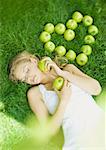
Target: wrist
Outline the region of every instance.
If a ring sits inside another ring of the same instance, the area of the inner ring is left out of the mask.
[[[67,71],[63,71],[62,76],[63,78],[70,81],[71,80],[73,75],[71,75],[73,74]]]

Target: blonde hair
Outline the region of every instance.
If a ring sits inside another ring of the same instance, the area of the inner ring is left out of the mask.
[[[38,62],[39,60],[39,58],[35,56],[34,55],[29,53],[30,52],[24,51],[20,53],[14,57],[10,63],[9,68],[10,72],[9,75],[9,79],[13,81],[18,81],[18,80],[15,75],[14,73],[16,68],[16,67],[19,63],[26,62],[30,61],[30,58],[33,58],[37,60]]]

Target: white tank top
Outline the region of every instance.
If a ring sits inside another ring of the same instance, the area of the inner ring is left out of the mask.
[[[69,102],[67,106],[63,117],[62,126],[64,134],[65,144],[64,142],[63,150],[105,150],[103,149],[98,149],[96,148],[100,147],[104,145],[104,140],[102,131],[99,132],[100,128],[99,128],[102,124],[104,129],[104,113],[102,109],[98,106],[91,95],[90,95],[85,91],[73,84],[72,85],[70,91],[72,93],[70,99],[69,97]],[[49,112],[49,113],[53,115],[58,107],[59,103],[59,100],[57,95],[55,91],[53,91],[47,90],[43,84],[40,84],[39,87],[41,94],[42,92],[43,100],[44,102]],[[89,147],[90,145],[91,149],[87,147]],[[102,142],[101,140],[102,138]]]

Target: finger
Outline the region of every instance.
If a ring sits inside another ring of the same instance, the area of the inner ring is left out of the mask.
[[[48,67],[49,61],[47,59],[45,62],[45,67]]]
[[[68,87],[71,87],[71,82],[68,81]]]
[[[64,86],[67,86],[68,81],[65,79],[64,82]]]
[[[43,60],[46,61],[51,61],[51,58],[49,57],[44,57]]]
[[[48,70],[52,69],[51,68],[51,64],[48,64],[47,67]]]
[[[63,91],[67,86],[67,80],[64,80],[64,84],[62,88]]]

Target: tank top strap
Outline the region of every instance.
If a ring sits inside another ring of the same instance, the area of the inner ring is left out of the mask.
[[[51,91],[47,90],[43,84],[40,84],[39,87],[41,94],[42,92],[43,99],[42,99],[48,109],[48,110],[50,114],[54,114],[56,110],[59,103],[59,100],[57,94],[56,95],[55,91]]]
[[[40,84],[39,87],[40,91],[44,96],[44,94],[46,91],[46,89],[44,85]]]

